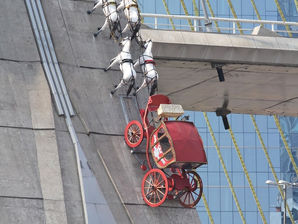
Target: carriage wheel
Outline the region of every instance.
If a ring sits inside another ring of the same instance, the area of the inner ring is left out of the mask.
[[[129,147],[134,148],[140,145],[143,139],[144,133],[143,128],[140,122],[136,120],[132,120],[134,121],[130,121],[128,125],[126,126],[124,134],[126,143]]]
[[[166,177],[164,173],[159,169],[152,169],[146,173],[143,179],[142,184],[142,194],[143,198],[146,203],[147,204],[152,207],[157,207],[161,205],[165,200],[167,196],[168,192],[168,182]]]
[[[202,181],[200,177],[196,172],[192,171],[186,171],[186,175],[189,180],[190,186],[180,194],[179,199],[180,204],[185,207],[190,208],[194,207],[200,200],[202,195],[203,190],[203,186]]]

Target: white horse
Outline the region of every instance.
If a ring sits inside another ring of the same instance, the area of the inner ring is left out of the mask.
[[[136,0],[122,0],[117,8],[118,12],[119,11],[124,8],[124,12],[128,22],[124,29],[123,28],[122,33],[124,33],[130,28],[133,34],[133,36],[137,34],[140,28],[141,22],[141,20],[138,5]]]
[[[157,87],[157,81],[159,77],[155,67],[155,63],[153,59],[152,50],[153,43],[150,39],[146,41],[144,45],[145,50],[144,52],[134,64],[134,68],[135,67],[138,65],[140,65],[142,71],[144,76],[144,80],[141,86],[137,89],[136,93],[140,91],[141,89],[151,85],[151,87],[150,96],[154,94]]]
[[[88,14],[92,14],[94,11],[94,10],[100,6],[102,6],[103,12],[105,14],[106,18],[103,26],[102,27],[98,27],[98,30],[94,35],[96,38],[99,33],[107,28],[108,25],[109,27],[111,32],[111,36],[114,35],[118,28],[119,33],[120,31],[120,21],[117,9],[117,4],[116,0],[96,0],[92,9],[87,11]],[[117,37],[114,38],[118,39]]]
[[[133,61],[130,52],[131,43],[131,39],[129,37],[125,37],[120,43],[123,47],[122,46],[122,50],[115,58],[111,59],[110,64],[104,71],[108,71],[111,67],[117,63],[121,64],[120,65],[120,69],[123,75],[123,76],[120,82],[116,87],[115,85],[115,89],[111,91],[112,96],[116,91],[116,90],[120,88],[124,85],[129,85],[128,92],[127,90],[127,94],[128,96],[134,86],[136,77],[136,72],[133,65]]]

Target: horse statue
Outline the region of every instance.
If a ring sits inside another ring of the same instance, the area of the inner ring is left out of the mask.
[[[117,8],[118,11],[124,9],[124,13],[127,19],[127,24],[123,30],[122,29],[122,33],[124,33],[130,29],[132,33],[132,39],[136,36],[140,28],[141,24],[141,18],[137,2],[136,0],[122,0]]]
[[[99,33],[107,28],[108,25],[111,31],[110,38],[113,36],[116,39],[120,38],[116,35],[116,30],[121,36],[120,20],[117,9],[117,4],[116,0],[96,0],[92,9],[87,11],[87,12],[89,15],[93,13],[95,9],[99,7],[100,6],[102,6],[103,12],[106,17],[104,24],[102,27],[98,27],[98,31],[94,33],[94,37],[97,37]]]
[[[150,96],[154,94],[156,89],[157,89],[157,81],[159,76],[157,72],[155,67],[155,63],[153,59],[152,50],[153,43],[150,39],[145,42],[144,46],[145,50],[144,52],[134,64],[134,68],[135,67],[139,64],[144,76],[144,80],[141,86],[137,89],[136,93],[137,93],[142,89],[150,85],[151,85],[151,87]]]
[[[135,84],[136,74],[136,72],[133,65],[133,61],[130,52],[131,42],[131,38],[129,37],[125,37],[120,43],[122,46],[122,50],[117,56],[112,59],[111,58],[110,65],[104,70],[107,71],[118,62],[120,65],[120,69],[123,75],[123,76],[119,84],[115,86],[114,90],[110,91],[112,95],[120,88],[125,85],[129,85],[129,87],[127,91],[127,96],[128,96]]]

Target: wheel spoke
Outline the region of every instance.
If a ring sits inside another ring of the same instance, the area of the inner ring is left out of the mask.
[[[185,194],[186,192],[180,197],[184,196],[184,200],[183,202],[185,205],[186,197],[187,199],[187,194]]]
[[[157,188],[158,187],[163,183],[166,181],[163,180],[157,184]]]
[[[200,195],[198,194],[197,194],[194,190],[193,193],[197,195],[198,196]]]
[[[153,191],[150,196],[149,201],[151,202],[153,194]]]
[[[149,182],[148,180],[144,180],[151,186],[152,186],[152,181]]]
[[[159,181],[161,176],[158,172],[158,177],[156,177],[155,186],[159,186]]]
[[[156,194],[158,198],[159,201],[161,201],[160,197],[159,196],[158,192],[156,192]]]
[[[153,194],[151,193],[155,190],[152,190],[146,194],[146,198],[149,194]]]
[[[190,193],[193,200],[194,201],[196,201],[194,198],[193,194],[191,193]]]
[[[164,196],[165,195],[161,190],[157,189],[158,193],[159,192]]]

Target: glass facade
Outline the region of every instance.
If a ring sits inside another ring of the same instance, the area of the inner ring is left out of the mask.
[[[282,203],[277,187],[265,185],[266,180],[274,180],[274,178],[250,116],[243,114],[233,114],[229,116],[230,124],[235,136],[242,156],[266,219],[270,223],[281,223],[282,216],[280,210]],[[227,223],[227,219],[231,223],[237,224],[242,222],[217,153],[214,143],[212,139],[206,122],[202,112],[188,112],[191,119],[197,127],[203,140],[207,155],[209,165],[201,167],[198,171],[203,180],[205,195],[213,218],[215,223]],[[258,209],[247,180],[238,156],[228,131],[224,130],[222,120],[213,113],[206,113],[209,119],[218,145],[238,199],[243,214],[247,223],[263,223]],[[278,179],[283,179],[292,182],[297,182],[297,178],[290,162],[289,157],[286,151],[282,146],[278,129],[272,116],[256,115],[255,119],[265,144]],[[197,207],[202,223],[210,223],[204,204],[200,202]],[[294,205],[289,198],[297,198],[294,191],[289,190],[288,204],[292,210]],[[281,118],[281,121],[288,120],[298,129],[298,124],[292,122],[293,118]],[[291,137],[295,138],[298,133],[291,130]],[[291,146],[294,157],[297,148]],[[295,214],[295,207],[292,212]]]
[[[286,21],[297,22],[298,20],[298,12],[296,8],[295,3],[294,1],[284,0],[279,0],[280,5],[285,17]],[[280,25],[276,27],[278,28],[276,29],[281,30],[285,30],[285,27]],[[291,27],[290,29],[294,31],[298,31],[297,27]],[[278,14],[277,20],[282,20],[280,15]],[[297,38],[298,36],[297,32],[292,35]]]
[[[274,0],[266,0],[258,1],[254,0],[258,12],[262,20],[282,21],[281,17],[279,14],[277,6]],[[231,0],[231,2],[238,18],[241,19],[258,19],[257,14],[250,0]],[[209,0],[212,9],[215,17],[228,18],[234,18],[227,0]],[[152,0],[148,1],[144,0],[139,0],[140,8],[142,12],[160,14],[167,14],[167,13],[162,0]],[[295,0],[278,0],[281,8],[287,21],[298,21],[298,15],[294,1]],[[180,0],[166,0],[167,5],[170,13],[174,15],[184,15],[185,13]],[[219,22],[219,27],[221,28],[221,32],[229,33],[233,33],[233,24],[226,22]],[[194,1],[190,0],[184,0],[189,15],[196,15],[194,4]],[[244,33],[251,33],[254,27],[258,26],[260,24],[244,23],[240,23]],[[158,19],[159,28],[164,29],[173,29],[168,19]],[[174,20],[177,29],[190,29],[187,20]],[[279,34],[281,35],[288,36],[284,25],[275,25],[273,30],[280,30]],[[199,0],[195,0],[199,13],[199,15],[204,16],[204,12]],[[154,25],[154,18],[145,18],[145,23]],[[264,27],[268,29],[272,29],[271,24],[265,24]],[[208,15],[211,16],[209,5],[206,4]],[[296,31],[297,31],[297,27],[289,28]],[[215,24],[212,25],[215,31]],[[235,31],[239,34],[239,29]],[[297,37],[298,33],[293,36]],[[201,26],[205,25],[202,22]]]
[[[250,116],[243,114],[230,114],[228,118],[246,167],[267,222],[273,224],[282,224],[283,208],[283,201],[277,187],[265,184],[266,180],[275,180]],[[216,149],[202,112],[193,112],[189,111],[190,118],[195,124],[203,140],[208,160],[208,165],[200,167],[198,171],[204,183],[204,192],[215,224],[230,223],[237,224],[242,222]],[[207,113],[213,131],[238,200],[245,219],[247,223],[263,223],[262,219],[233,143],[229,131],[224,130],[221,118],[216,117],[215,113]],[[258,115],[254,116],[262,137],[267,148],[269,156],[278,179],[282,179],[291,182],[298,182],[297,176],[283,143],[278,129],[272,116]],[[297,165],[298,157],[298,119],[291,117],[280,117],[281,126]],[[274,0],[266,0],[258,1],[254,0],[261,18],[265,20],[282,21]],[[252,5],[250,0],[231,0],[238,18],[249,19],[257,19],[256,12]],[[161,14],[167,14],[162,0],[138,0],[142,12]],[[209,0],[216,17],[223,17],[234,18],[227,1],[219,0]],[[279,0],[282,11],[288,21],[298,21],[298,16],[294,0]],[[290,188],[288,192],[287,202],[297,224],[298,216],[298,189]],[[184,15],[185,13],[180,0],[165,0],[171,14]],[[203,224],[211,223],[202,199],[196,208]],[[158,19],[159,28],[172,29],[169,19]],[[196,14],[192,0],[184,0],[189,14],[192,15]],[[174,20],[175,26],[184,26],[183,30],[189,27],[187,20]],[[243,29],[250,29],[244,32],[250,32],[256,24],[241,24]],[[200,15],[204,15],[200,0],[196,0]],[[154,20],[150,18],[145,18],[145,22],[154,24]],[[276,26],[275,30],[285,30],[285,26]],[[231,32],[231,30],[222,30],[222,32]],[[219,24],[219,26],[228,26],[225,24]],[[287,223],[291,223],[288,217]],[[227,25],[232,28],[232,24]],[[208,12],[210,17],[210,8]]]

